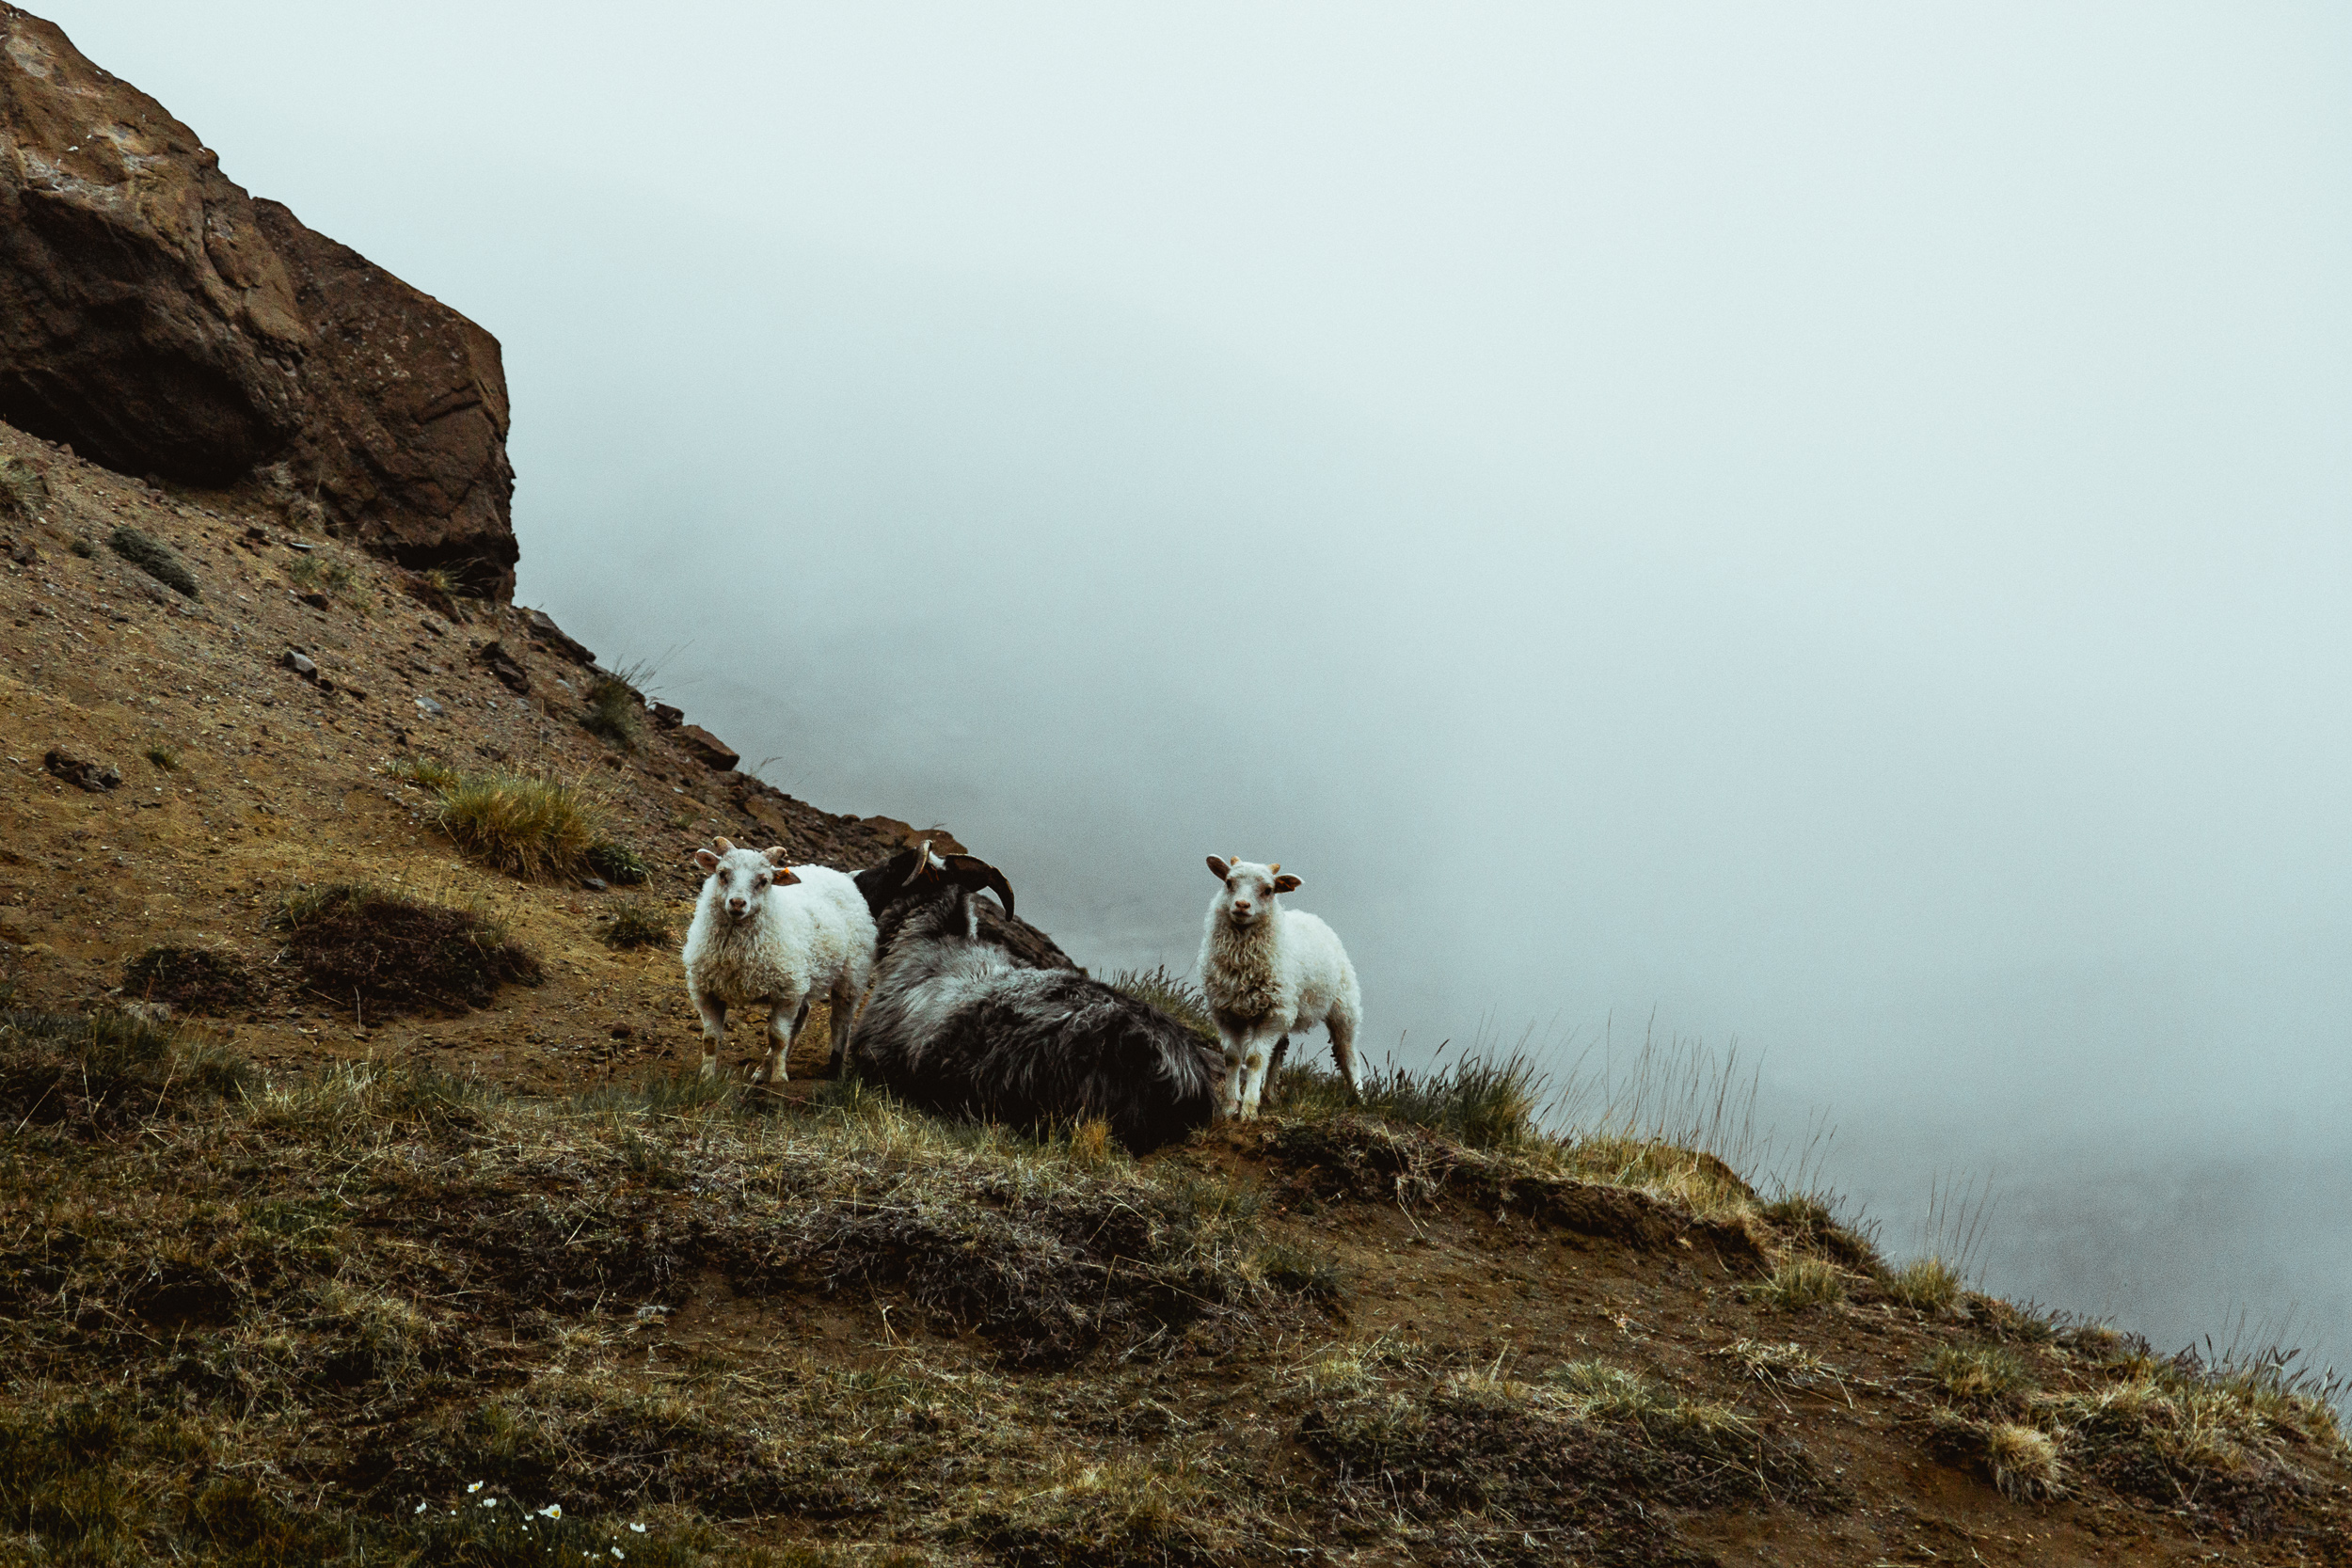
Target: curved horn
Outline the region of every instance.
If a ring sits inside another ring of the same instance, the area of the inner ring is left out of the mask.
[[[1270,872],[1274,873],[1278,873],[1281,870],[1280,863],[1273,863],[1269,868]]]
[[[946,865],[950,876],[961,884],[968,887],[988,889],[995,894],[1009,917],[1014,913],[1014,895],[1009,881],[1000,870],[974,856],[959,854],[946,857]]]
[[[718,852],[723,855],[732,853],[736,847],[730,840],[723,836],[714,837],[713,843]]]
[[[930,863],[930,840],[926,838],[917,848],[914,866],[901,885],[911,885],[928,870]]]

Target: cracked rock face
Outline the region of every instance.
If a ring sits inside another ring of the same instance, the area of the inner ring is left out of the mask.
[[[0,418],[121,472],[227,488],[266,467],[265,484],[329,530],[408,568],[448,570],[469,592],[506,599],[517,553],[509,516],[513,479],[504,448],[509,416],[498,341],[479,326],[227,179],[215,153],[154,100],[83,57],[58,27],[0,1]]]

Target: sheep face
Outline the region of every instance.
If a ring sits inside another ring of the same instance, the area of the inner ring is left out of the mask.
[[[799,876],[782,863],[787,854],[781,847],[760,851],[737,847],[724,838],[715,840],[716,849],[699,849],[694,856],[695,863],[707,874],[702,896],[716,903],[732,923],[747,921],[761,908],[770,888],[796,883]]]
[[[1224,886],[1213,905],[1219,920],[1238,927],[1248,927],[1270,919],[1277,911],[1276,896],[1303,885],[1298,876],[1281,873],[1279,863],[1263,864],[1209,856],[1206,864]]]

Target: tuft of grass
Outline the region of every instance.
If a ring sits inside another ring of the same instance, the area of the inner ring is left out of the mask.
[[[604,673],[596,676],[587,689],[581,725],[591,733],[631,752],[641,750],[646,739],[644,701],[638,690],[621,674]]]
[[[111,1012],[67,1014],[29,1009],[0,1010],[0,1119],[12,1123],[105,1130],[239,1094],[252,1082],[252,1073],[240,1055],[207,1036]]]
[[[469,610],[478,604],[478,596],[471,594],[469,586],[460,574],[442,567],[434,567],[404,574],[397,581],[404,591],[452,622],[463,624],[471,620]]]
[[[1205,995],[1186,978],[1171,974],[1164,964],[1150,970],[1130,970],[1114,973],[1106,982],[1113,990],[1157,1008],[1210,1046],[1219,1045],[1219,1037]]]
[[[475,910],[417,900],[363,885],[339,884],[298,894],[285,901],[272,924],[287,936],[286,955],[321,997],[381,1014],[423,1010],[453,1011],[485,1006],[502,983],[539,984],[544,974],[537,958],[510,939],[501,924]]]
[[[418,756],[397,758],[387,767],[388,776],[439,793],[459,784],[464,776],[459,769],[438,759]]]
[[[730,1104],[738,1099],[735,1085],[723,1076],[705,1077],[696,1069],[673,1072],[654,1072],[628,1084],[607,1084],[586,1091],[572,1101],[582,1112],[610,1115],[678,1116]]]
[[[631,898],[615,904],[603,922],[602,940],[609,945],[621,950],[667,945],[673,937],[670,917],[657,905],[647,900]]]
[[[2052,1316],[2029,1302],[2023,1307],[1999,1298],[1973,1294],[1965,1297],[1971,1313],[1982,1330],[2002,1340],[2039,1345],[2055,1343],[2058,1330]]]
[[[436,822],[468,857],[522,879],[576,878],[589,870],[591,851],[607,843],[601,801],[587,785],[560,779],[501,770],[463,776],[438,786],[441,800]]]
[[[2063,1493],[2065,1480],[2060,1435],[2025,1422],[2001,1418],[1984,1419],[1939,1405],[1929,1417],[1929,1447],[1943,1460],[1973,1468],[2012,1500],[2026,1501],[2056,1497]]]
[[[1845,1277],[1834,1264],[1819,1258],[1799,1255],[1785,1259],[1765,1280],[1747,1288],[1748,1298],[1761,1306],[1784,1311],[1798,1311],[1844,1300]]]
[[[1815,1354],[1794,1342],[1773,1343],[1742,1337],[1728,1346],[1708,1352],[1708,1355],[1728,1361],[1748,1377],[1776,1392],[1791,1389],[1812,1389],[1828,1383],[1844,1387],[1844,1377]]]
[[[298,587],[340,592],[348,588],[355,579],[352,569],[341,561],[314,552],[303,556],[286,569],[286,578]]]
[[[1817,1192],[1793,1192],[1762,1206],[1761,1213],[1798,1249],[1824,1259],[1846,1270],[1862,1274],[1877,1274],[1883,1267],[1870,1235],[1872,1228],[1860,1223],[1849,1224],[1840,1218],[1841,1199],[1835,1194]]]
[[[1910,1260],[1890,1272],[1883,1282],[1886,1291],[1897,1303],[1924,1313],[1940,1314],[1950,1310],[1960,1300],[1965,1285],[1957,1271],[1941,1257],[1932,1255]]]
[[[2063,1478],[2058,1444],[2050,1434],[2018,1422],[1993,1423],[1986,1435],[1986,1454],[1996,1487],[2013,1499],[2049,1498],[2060,1495]]]
[[[38,467],[24,459],[12,456],[0,456],[0,512],[14,512],[30,518],[36,516],[48,506],[51,495],[44,474]]]
[[[1267,1283],[1285,1292],[1329,1304],[1343,1302],[1348,1294],[1340,1268],[1333,1259],[1287,1243],[1274,1243],[1261,1251],[1255,1262]]]
[[[139,530],[126,525],[116,527],[107,542],[115,554],[188,598],[201,598],[198,580],[184,562],[167,545]]]
[[[606,839],[592,844],[585,852],[584,859],[587,869],[605,881],[616,885],[639,885],[650,879],[653,868],[633,847],[616,841]]]
[[[1499,1365],[1461,1368],[1424,1390],[1391,1381],[1367,1356],[1333,1352],[1307,1372],[1314,1397],[1298,1434],[1305,1449],[1330,1467],[1335,1496],[1392,1516],[1444,1527],[1460,1560],[1658,1562],[1691,1560],[1661,1519],[1665,1511],[1772,1498],[1819,1506],[1836,1496],[1806,1455],[1726,1404],[1682,1398],[1635,1370],[1590,1361],[1569,1363],[1531,1383],[1506,1376]]]
[[[146,948],[125,966],[123,988],[125,995],[144,1002],[162,1002],[191,1012],[221,1014],[251,1006],[262,994],[262,983],[250,969],[233,955],[202,948],[159,945]]]
[[[1301,1064],[1283,1071],[1269,1099],[1271,1115],[1311,1117],[1358,1112],[1388,1121],[1427,1129],[1470,1148],[1509,1150],[1531,1147],[1542,1140],[1535,1122],[1544,1078],[1529,1057],[1515,1053],[1506,1054],[1473,1053],[1419,1074],[1395,1064],[1366,1073],[1360,1099],[1352,1097],[1344,1081],[1332,1071]]]
[[[143,754],[148,761],[159,769],[166,772],[178,771],[180,765],[178,754],[161,744],[149,747]]]
[[[1926,1362],[1926,1373],[1940,1391],[1955,1401],[1979,1405],[2003,1405],[2022,1400],[2037,1386],[2039,1379],[2029,1362],[2005,1346],[1988,1343],[1948,1343],[1937,1346]]]
[[[1219,1523],[1222,1500],[1217,1488],[1188,1467],[1136,1461],[1113,1461],[1072,1466],[1048,1486],[1019,1497],[1008,1508],[987,1510],[974,1523],[969,1535],[1018,1568],[1201,1568],[1231,1560]]]

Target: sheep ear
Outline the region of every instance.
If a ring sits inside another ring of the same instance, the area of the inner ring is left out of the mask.
[[[1301,880],[1297,876],[1285,874],[1277,877],[1273,883],[1274,891],[1279,894],[1293,891],[1302,885]]]
[[[762,856],[771,866],[783,866],[787,860],[787,850],[781,847],[771,847],[760,852]]]
[[[787,867],[779,867],[772,879],[772,884],[779,887],[798,884],[802,881],[795,871]]]
[[[1217,879],[1222,880],[1228,877],[1230,870],[1228,862],[1215,855],[1207,856],[1206,865]]]
[[[737,847],[728,839],[722,836],[714,838],[713,843],[718,853],[723,855],[732,853]]]
[[[964,854],[947,856],[945,863],[948,876],[960,885],[975,889],[985,888],[994,892],[1009,916],[1014,913],[1014,895],[1008,879],[1001,871],[976,857]]]
[[[695,863],[706,873],[714,872],[718,869],[720,863],[719,857],[707,849],[701,849],[696,851],[693,857]]]

